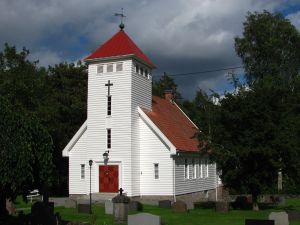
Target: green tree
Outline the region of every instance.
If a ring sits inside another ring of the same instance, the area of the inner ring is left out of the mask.
[[[11,105],[7,99],[0,97],[0,165],[1,163],[0,171],[1,175],[0,184],[0,217],[5,217],[6,212],[5,207],[5,199],[10,198],[14,199],[17,195],[22,194],[24,195],[34,188],[38,188],[45,194],[46,189],[51,183],[53,167],[52,158],[52,141],[51,137],[44,127],[40,124],[36,118],[25,111],[16,111],[15,106]]]
[[[46,83],[46,85],[49,92],[48,95],[46,110],[42,111],[46,113],[40,117],[43,118],[43,123],[47,128],[53,139],[54,145],[54,151],[53,155],[55,164],[57,168],[53,190],[57,194],[64,195],[68,194],[68,163],[67,159],[62,157],[62,151],[67,144],[86,119],[87,105],[87,67],[78,63],[78,65],[62,63],[49,68]]]
[[[243,37],[235,39],[236,52],[241,57],[245,67],[245,75],[249,86],[244,87],[235,80],[233,82],[237,88],[235,93],[227,93],[220,103],[220,107],[216,107],[214,128],[212,132],[212,142],[207,142],[204,153],[208,154],[213,161],[217,162],[218,168],[221,172],[221,178],[225,186],[240,193],[250,193],[253,197],[253,209],[258,209],[257,199],[260,194],[273,190],[277,187],[278,172],[282,171],[285,182],[291,184],[299,184],[300,170],[300,160],[299,93],[299,67],[299,46],[300,42],[299,33],[290,23],[279,14],[272,14],[266,11],[262,13],[249,13],[245,22]]]
[[[170,77],[167,73],[164,73],[160,78],[158,81],[153,81],[152,91],[153,95],[164,97],[164,92],[167,90],[172,90],[175,99],[174,99],[176,102],[176,99],[181,99],[181,95],[177,90],[177,85],[174,80],[174,79]]]
[[[278,13],[273,14],[269,12],[265,11],[262,13],[248,13],[247,19],[244,23],[244,28],[243,37],[235,37],[235,49],[237,53],[241,58],[245,67],[246,77],[249,86],[256,80],[267,76],[282,76],[286,77],[285,82],[290,80],[291,77],[298,75],[300,66],[300,35],[296,28],[292,25],[290,21]]]

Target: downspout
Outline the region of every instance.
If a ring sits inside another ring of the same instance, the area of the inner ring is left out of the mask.
[[[217,167],[216,162],[215,164],[215,168],[216,182],[216,192],[215,190],[216,196],[216,203],[218,200],[218,180]]]
[[[173,201],[176,202],[175,186],[175,160],[173,157]]]

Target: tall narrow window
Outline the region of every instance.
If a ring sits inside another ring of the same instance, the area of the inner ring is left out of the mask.
[[[200,178],[200,174],[199,163],[199,159],[196,159],[195,167],[196,173],[196,178]]]
[[[202,178],[207,178],[208,176],[208,161],[207,160],[203,160],[202,163],[201,167],[202,165]]]
[[[107,115],[110,116],[111,114],[111,108],[112,100],[112,96],[107,96]]]
[[[159,179],[159,164],[158,163],[154,163],[154,177],[155,179]]]
[[[80,172],[81,176],[81,179],[85,179],[85,164],[81,164],[81,174]]]
[[[196,179],[196,175],[197,171],[196,170],[195,159],[192,159],[192,178],[195,179]]]
[[[186,158],[184,161],[184,177],[185,179],[189,179],[189,174],[188,161]]]
[[[107,149],[111,149],[111,129],[107,129]]]
[[[139,73],[139,67],[140,66],[136,65],[135,70],[136,73]]]
[[[116,69],[117,73],[118,71],[122,71],[123,69],[123,63],[117,63],[116,65]]]

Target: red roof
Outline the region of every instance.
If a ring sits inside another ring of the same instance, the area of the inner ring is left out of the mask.
[[[85,60],[101,59],[102,58],[121,56],[130,55],[134,55],[152,67],[155,67],[153,63],[151,61],[139,48],[123,30],[121,30],[118,32],[106,42],[87,57]]]
[[[192,152],[200,151],[198,148],[199,142],[196,135],[199,131],[198,129],[188,118],[180,109],[176,104],[174,104],[168,100],[155,96],[153,96],[152,103],[152,111],[147,111],[149,110],[143,109],[146,114],[152,121],[160,130],[172,143],[176,147],[177,151]]]

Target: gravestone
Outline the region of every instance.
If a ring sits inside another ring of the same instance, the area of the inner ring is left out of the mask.
[[[65,200],[65,205],[64,203],[65,208],[76,208],[77,204],[76,200],[68,198]]]
[[[215,205],[216,205],[216,212],[225,213],[227,213],[229,210],[229,203],[227,202],[221,201],[217,201]]]
[[[300,220],[300,212],[298,211],[292,211],[288,212],[288,218],[290,221],[293,220]]]
[[[177,201],[173,203],[172,208],[173,212],[177,212],[175,213],[181,212],[179,213],[183,212],[187,212],[187,204],[185,202],[181,201]]]
[[[105,214],[113,215],[113,202],[110,200],[106,200],[105,203]]]
[[[16,215],[16,210],[12,201],[10,200],[12,199],[6,199],[6,210],[7,210],[9,215]]]
[[[128,225],[161,225],[161,223],[160,216],[153,215],[148,213],[138,213],[140,214],[129,215],[128,218]]]
[[[78,213],[90,213],[90,204],[86,204],[81,203],[77,204]]]
[[[129,212],[134,212],[141,211],[143,210],[143,206],[140,202],[136,201],[130,201],[128,206],[129,208]]]
[[[162,208],[167,208],[167,209],[171,208],[171,201],[169,200],[162,200],[158,202],[159,207]]]
[[[245,225],[274,225],[274,220],[267,220],[251,219],[246,219],[245,221]]]
[[[282,206],[285,205],[285,197],[283,196],[276,196],[275,199],[275,203]]]
[[[269,216],[269,220],[273,220],[275,221],[275,225],[289,225],[288,214],[285,212],[271,212]]]
[[[122,194],[124,189],[120,188],[120,194],[119,194],[112,199],[113,205],[114,222],[117,223],[126,223],[128,218],[128,203],[130,202],[130,198]]]

